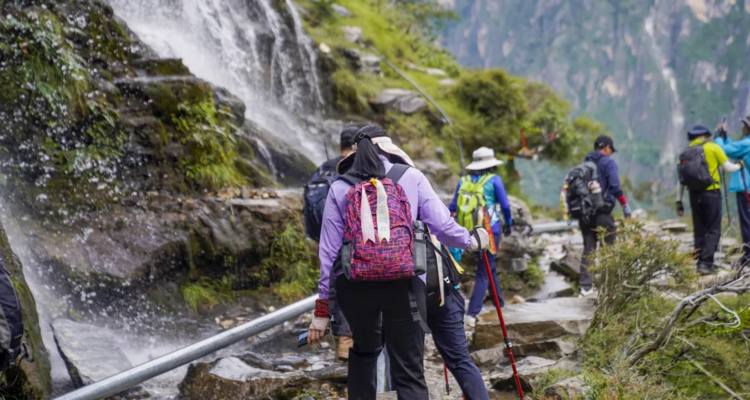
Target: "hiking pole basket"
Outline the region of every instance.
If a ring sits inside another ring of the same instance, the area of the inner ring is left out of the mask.
[[[508,335],[503,316],[496,288],[494,282],[493,276],[488,259],[486,249],[482,254],[482,255],[486,270],[495,307],[496,308],[503,335],[505,344],[511,364],[520,399],[523,400],[525,399],[523,391],[517,370],[512,350],[512,345]]]

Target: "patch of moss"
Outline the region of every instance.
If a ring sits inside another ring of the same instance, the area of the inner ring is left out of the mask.
[[[218,280],[213,280],[207,277],[203,277],[194,282],[183,284],[180,290],[183,298],[189,308],[195,312],[204,307],[210,309],[220,304],[227,304],[235,300],[235,295],[232,289],[235,279],[232,275],[227,275]]]

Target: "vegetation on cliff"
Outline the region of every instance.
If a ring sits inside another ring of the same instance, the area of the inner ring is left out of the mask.
[[[568,164],[578,159],[580,145],[586,137],[606,132],[606,127],[586,117],[571,118],[572,106],[560,97],[546,85],[511,76],[502,70],[471,70],[460,67],[452,55],[435,44],[434,30],[454,15],[436,3],[423,1],[389,2],[377,0],[336,2],[351,11],[351,19],[333,12],[328,2],[305,2],[307,31],[318,44],[324,44],[332,49],[324,62],[331,73],[331,94],[337,111],[349,115],[356,114],[383,124],[415,158],[439,158],[458,173],[459,159],[455,138],[460,138],[464,144],[464,155],[469,157],[475,148],[484,145],[503,153],[512,154],[522,150],[521,129],[526,137],[528,150],[545,145],[541,157],[560,164]],[[370,107],[368,102],[386,88],[415,89],[383,63],[381,75],[357,70],[351,59],[352,49],[364,55],[374,49],[404,71],[406,75],[431,95],[453,120],[455,128],[447,125],[433,108],[409,116],[393,111],[379,111]],[[344,38],[342,28],[350,26],[362,28],[363,40],[359,43],[351,43]],[[414,66],[439,69],[446,73],[431,74],[418,70]],[[416,7],[420,13],[409,12]]]

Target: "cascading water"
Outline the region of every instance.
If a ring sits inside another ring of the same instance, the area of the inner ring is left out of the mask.
[[[181,59],[195,75],[216,85],[224,87],[243,100],[246,106],[246,118],[308,156],[315,162],[325,160],[319,139],[312,136],[299,116],[316,116],[323,105],[316,69],[316,53],[311,39],[305,35],[296,6],[291,0],[286,0],[284,14],[277,11],[268,0],[109,0],[117,16],[123,18],[140,39],[156,51],[160,57]]]

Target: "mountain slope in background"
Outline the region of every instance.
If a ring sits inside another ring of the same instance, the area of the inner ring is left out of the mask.
[[[686,143],[684,133],[687,127],[699,122],[712,126],[726,117],[731,133],[740,128],[739,118],[750,113],[750,70],[747,53],[750,42],[750,0],[442,0],[459,14],[461,20],[450,25],[442,41],[465,65],[483,67],[502,67],[513,73],[549,83],[573,103],[578,111],[606,123],[616,136],[621,173],[632,185],[630,191],[642,201],[656,203],[657,196],[673,189],[675,157]],[[554,203],[557,193],[540,192],[546,181],[554,181],[565,172],[524,178],[524,190],[545,203]],[[543,170],[541,165],[524,165],[525,177]]]

